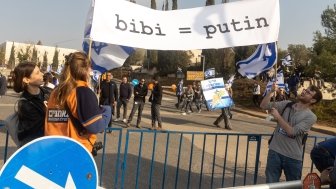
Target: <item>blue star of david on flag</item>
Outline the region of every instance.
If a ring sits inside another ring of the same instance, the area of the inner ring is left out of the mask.
[[[248,59],[237,62],[236,65],[238,67],[238,71],[242,76],[246,76],[247,78],[251,79],[255,77],[264,71],[268,70],[273,67],[276,62],[277,58],[277,46],[275,42],[271,43],[270,43],[259,45],[258,46],[256,50]]]

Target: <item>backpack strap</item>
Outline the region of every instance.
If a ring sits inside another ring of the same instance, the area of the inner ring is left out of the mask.
[[[292,106],[296,103],[293,101],[291,101],[287,103],[282,111],[280,115],[283,116],[284,113],[287,108],[292,108]],[[269,140],[268,139],[268,144],[270,144],[273,138],[275,131],[274,131],[271,136]]]

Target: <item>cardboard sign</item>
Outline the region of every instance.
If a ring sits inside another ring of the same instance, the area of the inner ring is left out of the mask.
[[[202,81],[204,78],[204,73],[201,71],[187,71],[187,80],[192,81]]]

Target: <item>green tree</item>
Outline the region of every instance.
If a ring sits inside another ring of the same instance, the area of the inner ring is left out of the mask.
[[[33,48],[31,61],[37,64],[38,64],[38,61],[37,50],[35,46]]]
[[[21,49],[20,50],[18,53],[17,57],[19,61],[19,62],[30,61],[31,59],[31,49],[30,51],[31,46],[26,46],[26,49],[25,50]]]
[[[37,45],[43,45],[41,41],[39,40],[37,43]]]
[[[177,0],[172,0],[172,10],[177,10],[178,9],[178,5]]]
[[[0,62],[1,66],[4,66],[5,64],[5,47],[1,47],[3,48],[0,48]]]
[[[42,70],[46,71],[45,70],[47,69],[48,65],[48,60],[47,53],[45,50],[43,57]]]
[[[293,59],[293,66],[295,67],[301,65],[307,65],[308,62],[311,58],[311,53],[310,51],[305,45],[301,44],[296,45],[290,44],[287,49],[289,54],[290,54],[292,59]],[[279,59],[283,58],[284,57],[279,57]]]
[[[134,50],[136,51],[130,55],[125,61],[124,66],[137,65],[143,65],[143,63],[145,51],[144,49],[136,49],[138,50]]]
[[[334,5],[333,8],[328,7],[323,12],[321,16],[321,22],[325,32],[325,36],[323,36],[321,32],[317,31],[314,36],[314,42],[312,50],[312,55],[311,64],[306,68],[306,72],[311,76],[315,75],[314,74],[315,70],[321,71],[321,77],[328,81],[335,81],[336,75],[336,5]]]
[[[13,69],[14,69],[15,65],[15,50],[14,41],[11,48],[11,50],[10,55],[8,63],[8,68]]]
[[[156,0],[151,0],[151,8],[155,10],[156,10],[157,6],[156,8]]]
[[[53,58],[52,66],[52,70],[56,70],[55,71],[58,69],[59,61],[59,57],[58,59],[59,55],[59,49],[58,51],[57,47],[55,47],[55,50]]]
[[[156,50],[147,50],[147,55],[146,60],[148,60],[148,64],[150,64],[149,68],[150,67],[157,67],[158,65],[158,51]],[[152,9],[156,10],[157,6],[156,8],[156,0],[151,0],[151,9]]]
[[[171,73],[175,73],[178,67],[182,68],[185,71],[191,62],[190,58],[194,55],[189,51],[159,51],[158,56],[158,68],[160,72],[161,75],[163,75]]]
[[[322,24],[322,25],[325,29],[325,32],[326,36],[330,38],[335,40],[336,38],[336,4],[334,4],[333,8],[331,8],[328,6],[326,10],[324,10],[321,16]]]
[[[211,5],[215,5],[215,0],[206,0],[206,4],[204,5],[208,6]]]

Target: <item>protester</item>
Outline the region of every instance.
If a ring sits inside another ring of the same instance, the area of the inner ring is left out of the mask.
[[[321,174],[321,180],[322,184],[330,184],[330,188],[332,189],[336,189],[336,163],[335,159],[336,155],[336,139],[335,137],[319,143],[312,149],[312,150],[310,154],[313,162],[315,166],[319,171]]]
[[[194,91],[194,96],[196,107],[198,111],[198,113],[200,113],[202,108],[202,97],[203,99],[201,86],[199,83],[196,87],[196,89]]]
[[[288,82],[289,92],[289,98],[291,94],[292,92],[295,98],[296,98],[298,94],[297,92],[299,81],[300,83],[300,79],[295,73],[291,75],[288,79],[287,84]]]
[[[136,126],[137,128],[141,128],[140,124],[142,115],[142,113],[145,103],[145,97],[147,96],[148,90],[147,86],[145,83],[145,79],[141,78],[140,83],[135,86],[134,89],[134,100],[132,110],[127,122],[127,127],[128,127],[132,126],[130,124],[135,113],[138,109],[138,114]]]
[[[162,121],[160,113],[160,109],[162,98],[162,87],[160,83],[159,82],[159,76],[155,76],[153,77],[154,87],[150,96],[149,100],[152,104],[151,105],[151,113],[152,127],[151,129],[155,130],[156,128],[156,120],[158,123],[158,129],[162,129]]]
[[[18,93],[22,92],[22,93],[18,102],[18,113],[19,117],[18,134],[18,139],[21,146],[37,138],[44,136],[44,123],[46,108],[46,99],[49,94],[41,86],[43,83],[43,74],[35,63],[29,62],[25,62],[17,65],[14,70],[14,75],[13,79],[14,83],[14,91]]]
[[[273,86],[273,91],[268,92],[261,102],[260,107],[266,110],[269,110],[272,115],[277,122],[277,126],[269,142],[269,148],[266,169],[266,182],[271,183],[278,182],[283,169],[287,181],[297,180],[301,180],[303,150],[303,146],[307,137],[307,134],[317,119],[316,115],[311,111],[311,107],[322,99],[321,91],[315,86],[303,90],[301,94],[297,98],[297,102],[286,101],[274,102],[270,102],[274,94],[274,90],[278,90],[276,86]]]
[[[253,89],[252,91],[253,97],[252,99],[255,106],[259,107],[259,105],[260,101],[259,103],[260,95],[260,86],[257,82],[256,80],[253,85]]]
[[[119,121],[120,117],[120,109],[122,105],[123,107],[123,120],[121,120],[125,123],[127,123],[126,117],[127,117],[128,104],[130,99],[132,95],[132,89],[130,84],[129,84],[126,76],[123,76],[122,79],[122,81],[120,85],[119,92],[119,97],[117,105],[117,119],[114,121]]]
[[[176,90],[177,102],[175,105],[176,108],[178,109],[180,107],[183,93],[184,89],[183,88],[183,79],[181,79],[177,86]]]
[[[88,59],[87,55],[81,52],[74,52],[66,56],[63,71],[61,75],[59,86],[54,89],[48,102],[47,115],[45,122],[45,135],[58,135],[70,137],[84,145],[88,151],[92,152],[93,156],[102,146],[96,142],[97,138],[96,134],[104,131],[105,128],[108,124],[111,118],[111,110],[110,106],[98,106],[98,100],[95,93],[89,88],[89,81],[91,66],[90,60]]]
[[[278,90],[276,94],[275,100],[278,101],[283,101],[288,99],[286,93],[285,94],[285,90],[286,89],[282,88]]]
[[[107,72],[106,75],[106,80],[102,81],[99,87],[98,86],[99,100],[99,104],[102,105],[107,105],[111,107],[111,110],[113,116],[118,96],[118,89],[117,85],[113,80],[112,82],[113,76],[113,74],[109,72]],[[112,127],[112,118],[109,123],[108,127]]]
[[[184,98],[185,98],[186,102],[184,106],[185,107],[181,107],[185,110],[184,111],[182,114],[182,115],[186,115],[186,113],[190,113],[193,112],[192,107],[192,102],[194,98],[194,92],[193,87],[192,85],[188,85],[187,90],[186,90]],[[189,107],[189,111],[188,109]]]
[[[7,80],[5,76],[1,73],[0,74],[0,98],[6,94],[7,90]]]
[[[225,129],[232,130],[231,122],[229,121],[228,116],[229,116],[231,120],[232,116],[232,115],[230,111],[230,107],[224,107],[226,108],[221,108],[221,114],[217,118],[213,124],[217,127],[221,128],[220,127],[218,124],[223,120],[224,120],[225,128]],[[230,98],[232,98],[232,91],[231,86],[230,88],[227,84],[226,86],[226,90],[228,91]]]

